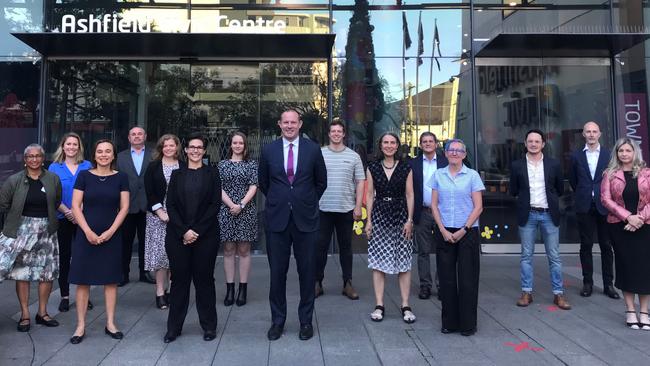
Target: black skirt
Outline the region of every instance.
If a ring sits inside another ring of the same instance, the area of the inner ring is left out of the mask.
[[[650,252],[650,225],[643,225],[639,230],[632,232],[624,230],[625,222],[609,224],[613,242],[613,247],[615,255],[615,286],[623,291],[638,294],[650,295]]]

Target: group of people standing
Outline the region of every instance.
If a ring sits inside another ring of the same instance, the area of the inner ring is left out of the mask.
[[[329,143],[323,147],[299,135],[303,121],[295,110],[285,110],[278,121],[281,138],[263,147],[259,163],[249,158],[246,134],[235,132],[230,136],[228,157],[215,167],[204,163],[207,141],[202,135],[189,135],[183,148],[177,135],[161,135],[153,152],[145,147],[146,133],[140,126],[129,130],[129,148],[118,154],[111,140],[97,140],[86,162],[81,138],[73,132],[63,136],[49,169],[44,169],[45,152],[39,144],[28,145],[24,153],[25,169],[7,179],[0,191],[0,210],[6,215],[0,241],[0,279],[14,279],[22,313],[16,329],[23,332],[30,330],[29,282],[39,281],[39,305],[36,323],[52,327],[59,325],[46,311],[53,280],[58,279],[61,293],[60,311],[69,311],[69,284],[76,284],[77,326],[70,342],[76,345],[84,340],[86,311],[94,307],[89,298],[90,286],[103,285],[107,315],[105,333],[116,340],[123,337],[115,322],[117,287],[128,284],[133,241],[137,234],[140,282],[155,283],[155,303],[159,309],[169,309],[165,344],[181,335],[189,304],[190,286],[194,284],[200,325],[206,342],[216,338],[217,320],[214,269],[220,242],[223,246],[226,289],[223,305],[246,305],[251,243],[257,240],[258,226],[256,196],[258,188],[266,197],[264,209],[267,253],[270,269],[269,299],[272,322],[266,336],[272,341],[282,337],[287,316],[286,281],[292,251],[295,258],[300,281],[299,338],[305,341],[313,336],[312,320],[315,298],[324,294],[323,278],[332,236],[336,233],[342,276],[342,294],[353,301],[360,297],[352,285],[352,222],[361,218],[364,204],[367,212],[368,266],[371,270],[376,305],[369,318],[377,323],[385,318],[384,295],[386,273],[398,275],[402,321],[410,324],[417,320],[410,303],[412,253],[417,252],[420,300],[432,297],[434,290],[442,304],[442,334],[457,332],[467,337],[476,333],[480,260],[478,221],[483,209],[482,192],[486,189],[478,173],[463,163],[468,151],[464,141],[455,138],[446,142],[443,155],[437,152],[438,141],[431,131],[420,135],[420,154],[407,162],[399,157],[400,137],[388,131],[379,137],[376,159],[366,167],[358,154],[344,145],[346,126],[337,118],[328,126]],[[595,122],[584,125],[585,149],[573,153],[569,181],[575,191],[584,283],[581,296],[593,294],[593,232],[597,230],[603,263],[604,293],[612,298],[620,298],[613,286],[613,252],[616,259],[616,287],[624,291],[627,324],[630,328],[650,330],[648,269],[650,228],[650,170],[645,167],[638,144],[626,137],[617,141],[612,155],[599,144],[600,130]],[[530,130],[525,136],[526,157],[512,163],[509,192],[517,198],[517,215],[521,243],[521,295],[516,305],[524,307],[532,303],[533,277],[532,262],[536,233],[540,229],[548,257],[555,305],[564,310],[571,308],[564,294],[559,246],[559,198],[565,188],[559,161],[544,156],[545,136],[541,130]],[[436,252],[436,271],[432,276],[430,253]],[[634,295],[639,295],[640,309],[637,317]],[[239,271],[239,287],[234,291],[237,267]]]

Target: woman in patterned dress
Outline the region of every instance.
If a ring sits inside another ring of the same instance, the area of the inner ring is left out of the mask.
[[[50,327],[55,327],[60,324],[47,314],[47,304],[53,281],[59,276],[57,232],[58,222],[56,213],[61,201],[62,190],[60,180],[57,175],[43,169],[44,151],[39,144],[30,144],[24,151],[25,169],[9,177],[4,183],[0,192],[0,212],[7,214],[0,238],[0,280],[9,279],[16,281],[16,292],[21,306],[21,317],[17,325],[18,332],[27,332],[30,328],[29,299],[30,282],[38,281],[39,306],[35,322]]]
[[[400,145],[398,136],[391,132],[386,132],[379,138],[378,159],[368,165],[367,180],[368,184],[367,193],[367,211],[370,218],[367,222],[365,229],[366,234],[369,239],[368,250],[368,267],[373,270],[373,285],[375,293],[376,305],[375,309],[371,314],[371,321],[382,321],[384,316],[384,306],[383,301],[385,278],[385,274],[398,274],[401,297],[401,309],[403,321],[407,323],[413,323],[416,318],[409,305],[409,298],[411,275],[411,265],[413,246],[412,240],[414,199],[412,173],[408,163],[400,161],[396,153]]]
[[[239,255],[239,285],[236,302],[238,306],[246,305],[248,276],[250,271],[250,257],[251,243],[257,239],[257,211],[255,205],[255,196],[257,189],[257,162],[249,159],[246,135],[241,132],[235,132],[231,135],[228,160],[219,161],[218,168],[222,183],[222,204],[219,215],[219,221],[221,229],[220,239],[224,246],[224,267],[227,291],[224,301],[224,306],[231,306],[234,302],[235,254]]]
[[[155,271],[156,305],[159,309],[168,309],[166,286],[169,280],[169,263],[165,248],[166,225],[169,219],[166,209],[166,199],[167,189],[172,171],[183,167],[183,163],[179,161],[181,147],[179,138],[172,134],[165,134],[159,138],[153,155],[153,159],[146,171],[144,179],[148,205],[148,210],[146,218],[145,243],[145,271]]]

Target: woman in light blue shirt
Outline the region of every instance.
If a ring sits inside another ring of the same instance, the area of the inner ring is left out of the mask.
[[[442,305],[442,323],[441,332],[446,334],[458,331],[464,336],[471,336],[476,332],[480,260],[478,224],[478,219],[482,211],[482,192],[485,188],[478,173],[463,164],[463,160],[466,156],[466,146],[462,140],[454,139],[448,142],[445,149],[445,155],[449,162],[449,166],[437,170],[428,182],[428,186],[432,189],[431,209],[437,228],[435,235],[437,242],[436,260],[440,283],[440,290]]]
[[[69,287],[68,278],[71,256],[71,244],[77,228],[77,225],[71,210],[72,194],[74,185],[79,172],[90,169],[91,165],[89,161],[84,160],[84,149],[80,136],[75,133],[71,132],[65,134],[61,140],[55,153],[54,152],[53,162],[49,167],[49,171],[54,173],[59,176],[62,187],[62,200],[58,210],[59,225],[57,230],[59,249],[59,260],[60,274],[58,279],[61,296],[61,300],[58,308],[60,312],[65,312],[69,311]],[[92,308],[92,304],[89,300],[88,308]]]

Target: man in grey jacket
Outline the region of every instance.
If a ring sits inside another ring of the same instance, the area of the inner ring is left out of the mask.
[[[138,259],[140,275],[139,280],[143,282],[152,283],[156,283],[151,276],[144,268],[144,245],[146,221],[147,201],[144,183],[144,178],[147,167],[151,161],[151,151],[145,147],[146,133],[142,127],[136,126],[129,130],[128,139],[130,144],[129,148],[120,152],[117,157],[117,169],[122,172],[126,173],[129,179],[129,185],[130,199],[129,212],[122,226],[123,234],[123,278],[119,285],[120,287],[125,285],[129,282],[130,264],[132,253],[134,239],[137,231],[138,243]]]

